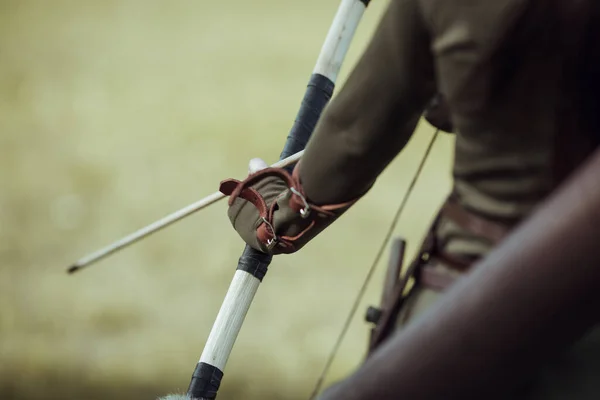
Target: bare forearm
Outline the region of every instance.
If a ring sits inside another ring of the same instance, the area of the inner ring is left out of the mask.
[[[541,207],[539,211],[475,268],[474,272],[452,288],[442,302],[388,341],[351,377],[325,394],[320,400],[339,400],[394,399],[399,396],[414,399],[438,399],[491,398],[501,390],[516,384],[520,373],[544,361],[545,357],[565,348],[596,323],[600,302],[600,249],[597,239],[600,235],[600,184],[600,150],[586,166]]]

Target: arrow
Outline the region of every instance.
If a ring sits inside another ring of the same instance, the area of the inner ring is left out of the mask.
[[[127,247],[152,234],[186,217],[211,205],[226,197],[222,192],[216,192],[197,201],[154,222],[100,249],[81,258],[69,267],[66,271],[70,274],[74,273],[114,253]],[[286,167],[295,164],[301,157],[304,151],[302,150],[273,164],[272,167]]]

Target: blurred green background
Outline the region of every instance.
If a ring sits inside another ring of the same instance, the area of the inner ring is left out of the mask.
[[[116,0],[92,1],[0,0],[0,399],[151,399],[171,391],[185,390],[228,287],[243,245],[226,218],[226,202],[221,202],[76,275],[67,277],[64,269],[77,258],[214,191],[222,179],[245,176],[248,159],[260,156],[270,163],[276,161],[296,113],[307,82],[339,2],[335,0],[281,1]],[[311,392],[394,213],[434,130],[423,121],[408,146],[384,173],[372,191],[346,215],[299,253],[276,258],[253,303],[226,369],[219,399],[306,399]],[[409,238],[409,255],[413,254],[434,212],[449,189],[452,138],[445,135],[438,140],[395,234]],[[387,260],[382,260],[326,382],[339,380],[356,368],[364,356],[369,328],[363,321],[365,307],[378,302]],[[372,33],[387,3],[373,0],[360,25],[337,85],[341,86]]]

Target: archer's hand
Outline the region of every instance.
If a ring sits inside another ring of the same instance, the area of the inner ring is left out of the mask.
[[[335,205],[319,206],[310,203],[303,190],[296,170],[290,175],[285,169],[268,167],[263,160],[255,158],[249,162],[249,176],[242,182],[232,179],[221,182],[220,191],[224,194],[230,196],[228,214],[231,224],[243,240],[254,249],[271,254],[293,253],[301,248],[325,228],[354,203],[354,201]]]
[[[261,171],[269,170],[268,166],[261,158],[255,158],[249,161],[248,179],[256,178],[256,182],[246,187],[245,193],[255,198],[254,202],[249,201],[241,196],[229,201],[228,216],[233,227],[243,240],[250,246],[257,250],[267,253],[276,254],[284,252],[294,252],[296,248],[283,249],[275,243],[274,231],[281,235],[281,229],[277,230],[275,226],[281,227],[281,220],[301,222],[301,218],[299,214],[290,210],[282,200],[289,191],[285,181],[279,177],[271,175],[260,176]],[[230,180],[222,182],[220,192],[230,195],[240,183]],[[255,205],[257,204],[264,206],[263,210]],[[266,238],[265,233],[270,235]]]

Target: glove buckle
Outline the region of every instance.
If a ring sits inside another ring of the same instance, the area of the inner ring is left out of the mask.
[[[274,227],[273,226],[265,217],[261,217],[261,218],[263,222],[267,227],[273,237],[272,238],[267,240],[266,245],[268,250],[272,250],[278,243],[279,239],[275,233]]]
[[[304,196],[304,195],[299,192],[298,190],[293,187],[290,187],[290,191],[295,195],[299,197],[302,202],[304,207],[299,210],[300,214],[303,219],[306,219],[310,214],[311,208],[308,202]]]

